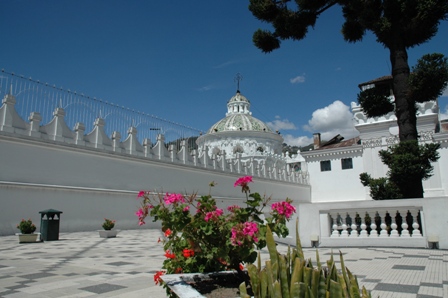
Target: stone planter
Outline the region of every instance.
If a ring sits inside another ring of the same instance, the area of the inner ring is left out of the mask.
[[[160,278],[165,282],[169,289],[173,291],[179,298],[204,298],[206,297],[196,290],[190,283],[198,282],[201,280],[209,281],[211,277],[215,278],[224,278],[228,275],[233,275],[237,272],[233,271],[221,271],[223,272],[205,273],[197,273],[177,274],[173,274],[161,275]],[[228,292],[222,292],[216,296],[222,297],[236,298],[240,296],[235,294],[234,297]]]
[[[99,234],[101,238],[112,238],[116,237],[116,236],[118,232],[118,230],[99,230]]]
[[[37,234],[31,233],[33,234],[18,234],[19,238],[19,243],[35,243],[37,240],[38,234]]]

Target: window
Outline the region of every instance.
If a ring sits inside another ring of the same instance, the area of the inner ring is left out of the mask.
[[[341,159],[341,166],[343,170],[348,169],[352,169],[353,167],[353,165],[352,158],[347,158],[345,159]]]
[[[331,171],[331,161],[329,160],[325,160],[327,161],[321,161],[320,163],[322,173],[324,171]]]

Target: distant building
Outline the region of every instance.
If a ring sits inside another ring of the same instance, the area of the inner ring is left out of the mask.
[[[250,101],[238,91],[227,103],[227,112],[224,118],[212,125],[205,135],[200,136],[197,140],[199,155],[206,149],[210,158],[225,155],[225,159],[235,159],[240,156],[242,163],[251,159],[269,164],[275,163],[279,166],[286,167],[286,160],[282,153],[282,149],[283,139],[279,132],[274,132],[262,121],[252,116],[250,109]]]
[[[320,134],[314,134],[314,150],[299,153],[305,159],[312,189],[311,202],[328,202],[366,200],[370,200],[370,189],[360,183],[359,175],[365,171],[374,178],[385,177],[388,170],[387,166],[380,161],[379,151],[399,142],[397,120],[393,111],[382,117],[368,118],[363,112],[360,106],[353,102],[351,106],[354,117],[354,127],[361,133],[358,137],[348,140],[338,135],[327,143],[321,144]],[[440,159],[434,163],[433,177],[423,182],[425,198],[432,197],[448,196],[448,120],[439,121],[439,109],[436,101],[417,103],[417,127],[420,143],[436,142],[442,144],[439,151]],[[364,90],[379,85],[385,88],[389,87],[392,76],[385,76],[359,85],[360,90]],[[390,100],[395,101],[391,91]]]

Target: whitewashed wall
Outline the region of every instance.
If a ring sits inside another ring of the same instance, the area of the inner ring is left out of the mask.
[[[137,219],[134,214],[138,206],[138,202],[135,198],[139,190],[152,190],[187,193],[196,192],[201,196],[209,193],[208,185],[212,180],[218,183],[212,190],[213,196],[219,199],[223,205],[245,198],[239,187],[234,189],[233,184],[243,173],[232,173],[156,160],[94,148],[82,147],[66,143],[4,133],[0,133],[0,201],[1,205],[0,226],[0,235],[17,233],[16,224],[23,218],[30,218],[39,225],[40,219],[38,212],[50,208],[62,211],[61,220],[61,231],[75,231],[100,229],[104,217],[117,220],[117,229],[138,228]],[[297,203],[310,201],[310,187],[306,185],[254,177],[254,183],[250,185],[253,192],[270,195],[279,200],[288,197]]]
[[[369,198],[365,188],[360,182],[359,175],[363,170],[362,146],[358,145],[353,148],[345,148],[332,150],[328,152],[321,150],[310,151],[302,154],[307,161],[307,169],[309,173],[312,192],[312,202],[330,202],[352,200],[365,200]],[[353,169],[342,169],[341,162],[342,158],[352,158],[353,165]],[[330,160],[331,164],[331,171],[321,171],[320,161]]]

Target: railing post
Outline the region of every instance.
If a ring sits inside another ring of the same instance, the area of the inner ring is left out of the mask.
[[[340,237],[338,229],[338,225],[337,222],[339,214],[337,213],[330,213],[330,215],[332,219],[333,223],[332,228],[331,238],[336,238]]]
[[[348,213],[346,213],[343,218],[341,215],[342,223],[342,231],[340,237],[344,238],[349,236],[348,234],[346,220]]]
[[[397,229],[398,225],[397,227],[396,220],[397,212],[393,213],[393,215],[390,211],[389,214],[391,218],[391,228],[390,237],[399,237],[399,235]]]
[[[420,233],[418,221],[417,219],[419,210],[418,209],[414,209],[411,214],[413,219],[413,223],[412,225],[413,229],[412,233],[412,237],[422,237],[421,233]],[[415,215],[413,214],[414,212],[416,213]],[[411,210],[410,211],[411,213]]]
[[[361,221],[361,226],[360,224],[361,231],[359,237],[363,238],[367,238],[369,236],[367,232],[366,218],[368,214],[366,211],[362,217],[360,213]]]
[[[383,212],[378,211],[379,216],[380,216],[381,221],[380,228],[381,226],[380,236],[378,237],[384,237],[382,238],[389,237],[387,230],[386,219],[387,211],[381,211]]]
[[[410,236],[410,234],[408,228],[409,227],[407,223],[407,216],[408,210],[406,209],[401,209],[403,210],[399,210],[399,212],[402,218],[402,222],[401,226],[402,228],[401,237],[405,238],[409,238]]]
[[[374,216],[369,218],[371,218],[371,223],[370,227],[371,229],[369,237],[378,237],[379,235],[378,236],[377,226],[375,221],[377,212],[374,212]]]
[[[356,212],[351,211],[353,212],[347,214],[351,217],[351,224],[350,229],[351,227],[350,237],[357,238],[359,236],[358,234],[356,222],[356,216],[357,212],[355,211]]]

